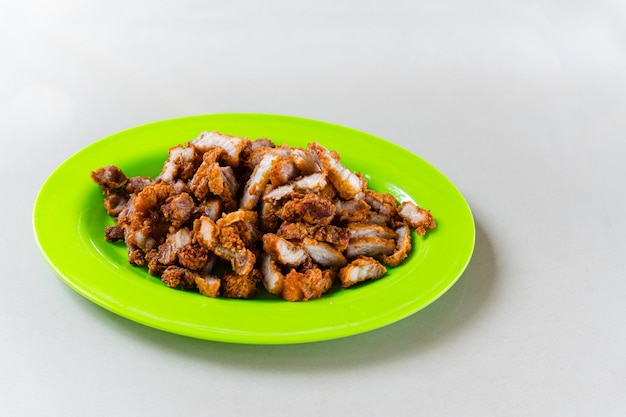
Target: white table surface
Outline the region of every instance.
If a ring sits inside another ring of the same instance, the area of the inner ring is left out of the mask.
[[[1,416],[367,416],[626,416],[626,215],[626,3],[617,1],[370,1],[85,1],[0,1],[0,168],[1,172],[0,409]],[[433,305],[395,324],[365,334],[327,342],[280,346],[237,345],[191,339],[145,327],[113,314],[84,299],[58,279],[41,256],[32,231],[31,214],[37,192],[48,175],[70,155],[102,137],[136,125],[178,116],[226,112],[255,112],[297,115],[346,125],[393,141],[431,162],[458,186],[474,211],[477,233],[474,257],[461,279]]]

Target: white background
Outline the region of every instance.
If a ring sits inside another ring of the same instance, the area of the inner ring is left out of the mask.
[[[0,416],[381,416],[626,416],[626,260],[626,167],[626,3],[617,1],[335,1],[32,1],[0,1],[0,209],[2,273],[0,279]],[[302,116],[350,126],[393,141],[430,161],[459,187],[472,208],[478,230],[473,261],[454,287],[431,306],[396,324],[369,333],[328,342],[282,346],[246,346],[194,340],[154,330],[109,313],[78,295],[55,276],[39,253],[30,219],[36,194],[48,175],[70,155],[100,138],[133,126],[172,117],[220,112],[262,112]]]

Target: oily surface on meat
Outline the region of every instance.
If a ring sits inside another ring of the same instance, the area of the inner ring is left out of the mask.
[[[109,242],[123,242],[127,249],[129,263],[146,268],[149,274],[160,278],[165,286],[181,290],[195,291],[207,297],[252,298],[263,288],[270,294],[291,302],[306,301],[320,297],[335,285],[346,289],[364,281],[379,279],[410,256],[412,249],[412,232],[422,236],[437,226],[431,212],[410,201],[399,202],[391,194],[382,194],[368,188],[364,177],[344,166],[338,153],[314,142],[303,148],[277,145],[268,138],[251,139],[215,132],[202,132],[196,139],[170,149],[162,170],[156,177],[129,177],[117,166],[106,166],[91,172],[91,178],[103,190],[105,211],[115,220],[115,225],[105,228],[104,237]]]

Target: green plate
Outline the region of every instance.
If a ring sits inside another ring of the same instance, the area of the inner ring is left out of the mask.
[[[119,315],[151,327],[186,336],[217,341],[256,344],[280,344],[310,342],[339,338],[377,329],[415,313],[435,300],[453,285],[467,266],[474,248],[475,228],[471,212],[462,195],[448,179],[427,162],[397,145],[365,133],[333,124],[295,117],[258,114],[218,114],[187,117],[157,122],[123,131],[98,141],[76,153],[55,170],[42,186],[34,205],[33,222],[36,239],[45,259],[64,282],[86,298]],[[103,197],[98,186],[90,179],[89,172],[105,165],[117,165],[129,175],[157,176],[167,158],[168,148],[192,140],[205,129],[252,138],[267,137],[275,142],[304,147],[308,143],[314,141],[339,152],[346,166],[363,174],[373,190],[390,193],[400,200],[410,199],[431,211],[437,222],[437,228],[425,237],[414,236],[414,252],[400,267],[390,269],[383,278],[346,289],[335,289],[321,298],[305,302],[289,303],[265,293],[252,300],[216,299],[168,288],[144,269],[129,265],[125,246],[104,241],[104,227],[114,223],[103,208]]]

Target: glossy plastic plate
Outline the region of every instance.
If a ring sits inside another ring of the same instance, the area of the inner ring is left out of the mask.
[[[151,327],[190,337],[236,343],[265,344],[301,343],[339,338],[377,329],[413,314],[434,301],[453,285],[467,266],[474,248],[475,228],[471,212],[462,195],[446,177],[419,157],[396,145],[372,135],[333,124],[295,117],[257,114],[219,114],[196,116],[162,121],[126,130],[98,141],[76,153],[54,171],[41,188],[34,207],[33,222],[36,239],[46,260],[61,279],[84,297],[119,315]],[[383,278],[346,289],[333,289],[321,298],[305,302],[288,303],[262,291],[258,298],[249,300],[217,299],[168,288],[141,268],[129,265],[125,245],[104,241],[104,227],[114,223],[103,208],[103,197],[98,186],[90,179],[89,172],[105,165],[117,165],[128,175],[157,176],[167,156],[168,148],[192,140],[201,132],[213,130],[251,138],[266,137],[275,142],[304,147],[312,140],[339,152],[346,166],[363,174],[368,180],[369,187],[379,192],[390,193],[401,201],[409,199],[430,210],[436,219],[438,227],[425,237],[414,236],[414,251],[403,265],[389,270]]]

